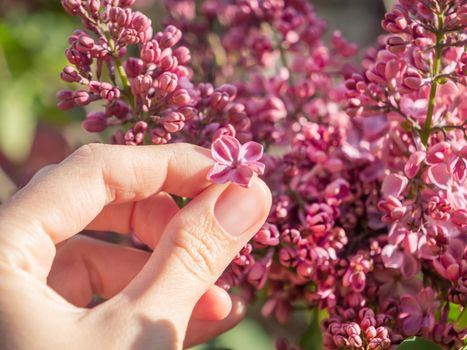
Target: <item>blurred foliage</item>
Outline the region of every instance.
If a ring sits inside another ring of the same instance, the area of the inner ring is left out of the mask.
[[[60,71],[65,64],[64,52],[67,36],[73,31],[73,24],[67,16],[51,11],[43,11],[33,14],[25,14],[20,11],[15,11],[0,21],[0,150],[10,159],[18,162],[24,159],[29,152],[38,119],[62,126],[70,122],[70,114],[65,114],[56,108],[55,92],[64,84],[57,78]]]
[[[273,343],[270,337],[258,323],[251,319],[245,319],[235,328],[223,334],[211,342],[210,343],[191,348],[191,350],[235,350],[244,349],[265,350],[269,350],[273,349]]]

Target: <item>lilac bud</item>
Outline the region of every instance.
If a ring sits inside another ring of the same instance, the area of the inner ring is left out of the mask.
[[[181,39],[182,34],[180,30],[174,26],[170,25],[166,27],[159,40],[161,48],[164,49],[172,47]]]
[[[365,337],[368,339],[372,339],[372,338],[376,337],[377,333],[377,332],[374,326],[371,326],[367,327],[364,333],[365,333]]]
[[[167,112],[161,119],[162,124],[165,130],[166,130],[171,133],[174,133],[180,131],[184,126],[185,119],[183,114],[178,112]]]
[[[131,87],[133,94],[138,95],[143,95],[143,96],[147,94],[153,83],[152,78],[151,76],[146,74],[147,75],[140,75],[133,79],[131,83]]]
[[[160,68],[164,71],[171,71],[175,69],[177,67],[178,63],[177,59],[173,56],[169,55],[164,55],[160,60],[160,64],[159,62]]]
[[[119,6],[124,7],[129,7],[133,5],[134,5],[134,4],[136,0],[119,0]]]
[[[145,63],[155,63],[159,60],[161,53],[158,42],[154,40],[152,40],[147,42],[142,46],[141,51],[141,57]]]
[[[412,68],[409,68],[405,74],[404,74],[402,82],[403,91],[409,93],[413,91],[416,91],[421,87],[422,83],[422,78],[419,72]]]
[[[171,134],[162,128],[156,128],[151,130],[151,140],[155,145],[166,144],[171,138]]]
[[[131,24],[134,29],[139,32],[144,32],[150,27],[152,23],[150,19],[142,13],[137,11],[132,14],[132,17]]]
[[[100,5],[101,5],[99,0],[88,0],[84,2],[84,7],[90,14],[95,15],[96,15],[99,13]]]
[[[124,67],[125,71],[127,75],[130,79],[132,79],[138,76],[142,72],[143,68],[143,61],[139,59],[132,57],[131,57],[125,62]]]
[[[363,344],[362,338],[358,335],[353,335],[349,337],[349,345],[354,348],[361,348]]]
[[[222,111],[227,105],[230,101],[230,98],[228,94],[219,91],[215,91],[211,96],[210,105],[213,110],[217,112]]]
[[[175,58],[177,58],[178,63],[180,64],[184,64],[188,63],[191,59],[191,57],[190,52],[188,48],[184,46],[181,46],[174,50],[173,54]]]
[[[116,7],[112,7],[109,11],[109,17],[112,22],[117,23],[120,27],[124,28],[130,26],[132,22],[132,13],[131,9],[124,9]]]
[[[344,326],[346,334],[349,336],[356,335],[360,335],[361,331],[361,330],[360,326],[356,323],[354,322],[350,322],[352,323],[347,324]]]
[[[105,130],[107,126],[107,120],[106,115],[102,112],[90,112],[85,119],[82,124],[85,130],[89,132],[101,132]]]
[[[279,252],[279,260],[281,264],[285,267],[289,267],[295,265],[296,263],[295,261],[296,253],[292,248],[284,247],[286,248],[282,248]]]
[[[170,93],[174,92],[177,87],[178,81],[178,79],[176,75],[172,73],[166,72],[165,71],[158,79],[158,85],[159,89],[166,93]]]
[[[75,90],[73,94],[73,100],[76,105],[83,106],[88,105],[91,101],[90,96],[88,92],[83,90]]]
[[[66,82],[72,83],[75,82],[79,82],[81,81],[81,77],[76,69],[70,66],[68,66],[64,68],[60,75],[61,79],[65,81]]]
[[[179,112],[183,114],[185,118],[185,120],[189,120],[196,116],[197,116],[197,111],[194,107],[188,106],[184,106],[184,107],[179,109]]]
[[[349,344],[349,342],[344,336],[340,335],[334,335],[333,338],[333,340],[335,344],[339,349],[342,348],[346,348]]]
[[[81,0],[61,0],[61,3],[66,12],[67,12],[71,15],[76,15],[80,13]]]
[[[94,47],[95,43],[93,39],[89,36],[85,34],[86,35],[81,35],[76,43],[76,49],[84,53],[90,52]]]
[[[390,52],[395,54],[399,54],[403,53],[406,49],[407,45],[407,42],[402,38],[398,36],[392,36],[387,39],[386,44],[387,44],[387,48]]]
[[[62,110],[67,110],[72,108],[76,106],[76,105],[73,99],[73,91],[69,90],[59,90],[56,95],[56,96],[59,100],[59,102],[57,106]]]
[[[276,226],[271,224],[266,223],[262,227],[254,237],[254,241],[261,244],[265,246],[275,246],[279,244],[280,243],[279,238],[279,232]]]
[[[178,106],[182,106],[187,104],[190,102],[191,98],[187,91],[184,89],[178,89],[173,93],[172,98],[172,100],[174,104]]]

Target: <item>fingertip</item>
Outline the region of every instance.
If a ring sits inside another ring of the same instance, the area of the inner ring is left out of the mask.
[[[206,293],[203,295],[195,306],[192,315],[193,318],[201,320],[216,321],[223,320],[231,314],[233,306],[233,301],[227,291],[215,285],[208,289]]]

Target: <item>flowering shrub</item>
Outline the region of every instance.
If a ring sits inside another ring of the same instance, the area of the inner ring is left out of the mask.
[[[85,89],[59,91],[59,107],[65,109],[101,100],[105,110],[89,112],[83,124],[90,133],[112,128],[114,143],[136,145],[147,143],[188,142],[210,147],[216,164],[208,175],[216,183],[234,182],[247,187],[254,172],[265,177],[275,198],[268,221],[249,244],[243,248],[217,283],[226,289],[239,286],[252,298],[258,289],[265,289],[263,316],[274,315],[279,322],[286,322],[291,311],[302,309],[321,309],[328,315],[321,323],[325,349],[390,349],[410,336],[422,336],[447,349],[462,347],[467,336],[463,318],[467,295],[467,103],[466,77],[467,69],[467,2],[456,0],[402,0],[382,19],[382,26],[389,34],[365,53],[361,66],[351,65],[358,48],[335,31],[328,46],[321,40],[327,26],[306,0],[165,0],[169,15],[167,28],[153,36],[150,19],[130,8],[134,0],[61,0],[66,11],[80,17],[87,31],[77,31],[70,38],[66,55],[72,66],[64,68],[61,79],[83,85]],[[277,342],[277,349],[297,348],[282,340]],[[140,54],[128,58],[127,52]]]

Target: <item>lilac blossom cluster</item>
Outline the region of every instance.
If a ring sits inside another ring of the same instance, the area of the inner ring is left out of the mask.
[[[186,142],[210,147],[215,164],[209,174],[211,181],[221,183],[232,181],[247,187],[254,173],[264,176],[275,198],[268,222],[241,251],[217,283],[224,288],[241,287],[246,296],[253,298],[258,290],[264,290],[263,316],[273,316],[286,323],[292,311],[318,309],[328,315],[322,323],[324,349],[384,350],[392,348],[409,336],[422,336],[447,349],[458,348],[466,341],[467,333],[451,316],[456,308],[463,312],[467,299],[467,92],[466,88],[467,58],[467,2],[463,0],[401,0],[382,20],[382,28],[390,33],[364,55],[361,68],[350,64],[359,51],[338,32],[332,33],[329,46],[322,40],[327,27],[307,0],[165,0],[169,16],[165,31],[152,35],[149,18],[128,8],[132,1],[62,0],[66,11],[81,17],[86,28],[98,37],[94,39],[84,32],[75,32],[66,55],[73,67],[64,68],[62,79],[82,84],[86,89],[59,92],[61,109],[103,100],[105,112],[90,112],[83,126],[94,133],[116,125],[113,142],[128,144]],[[137,45],[140,56],[125,58],[127,45]],[[299,349],[282,340],[276,342],[277,349]]]
[[[152,21],[143,13],[130,9],[135,0],[62,0],[63,7],[71,15],[80,17],[86,30],[76,30],[68,39],[70,47],[64,52],[70,64],[62,70],[61,77],[64,81],[81,85],[82,89],[58,91],[59,108],[66,110],[79,106],[84,107],[93,102],[101,102],[104,110],[91,110],[82,125],[88,132],[102,132],[109,128],[113,129],[112,142],[116,144],[137,145],[151,143],[156,145],[183,141],[208,146],[218,138],[226,136],[234,138],[238,136],[244,142],[250,139],[250,123],[242,104],[234,102],[237,91],[235,87],[225,84],[215,89],[209,82],[195,85],[191,82],[192,71],[187,65],[191,58],[189,48],[178,44],[183,34],[176,26],[168,25],[163,31],[153,34]],[[214,171],[209,175],[216,179],[231,180],[243,186],[249,185],[253,173],[262,173],[263,167],[256,164],[262,154],[262,146],[252,141],[242,146],[242,151],[230,165],[216,163],[216,170],[230,174],[223,177]],[[139,55],[133,56],[127,54],[136,50]],[[252,148],[252,152],[242,152]]]

